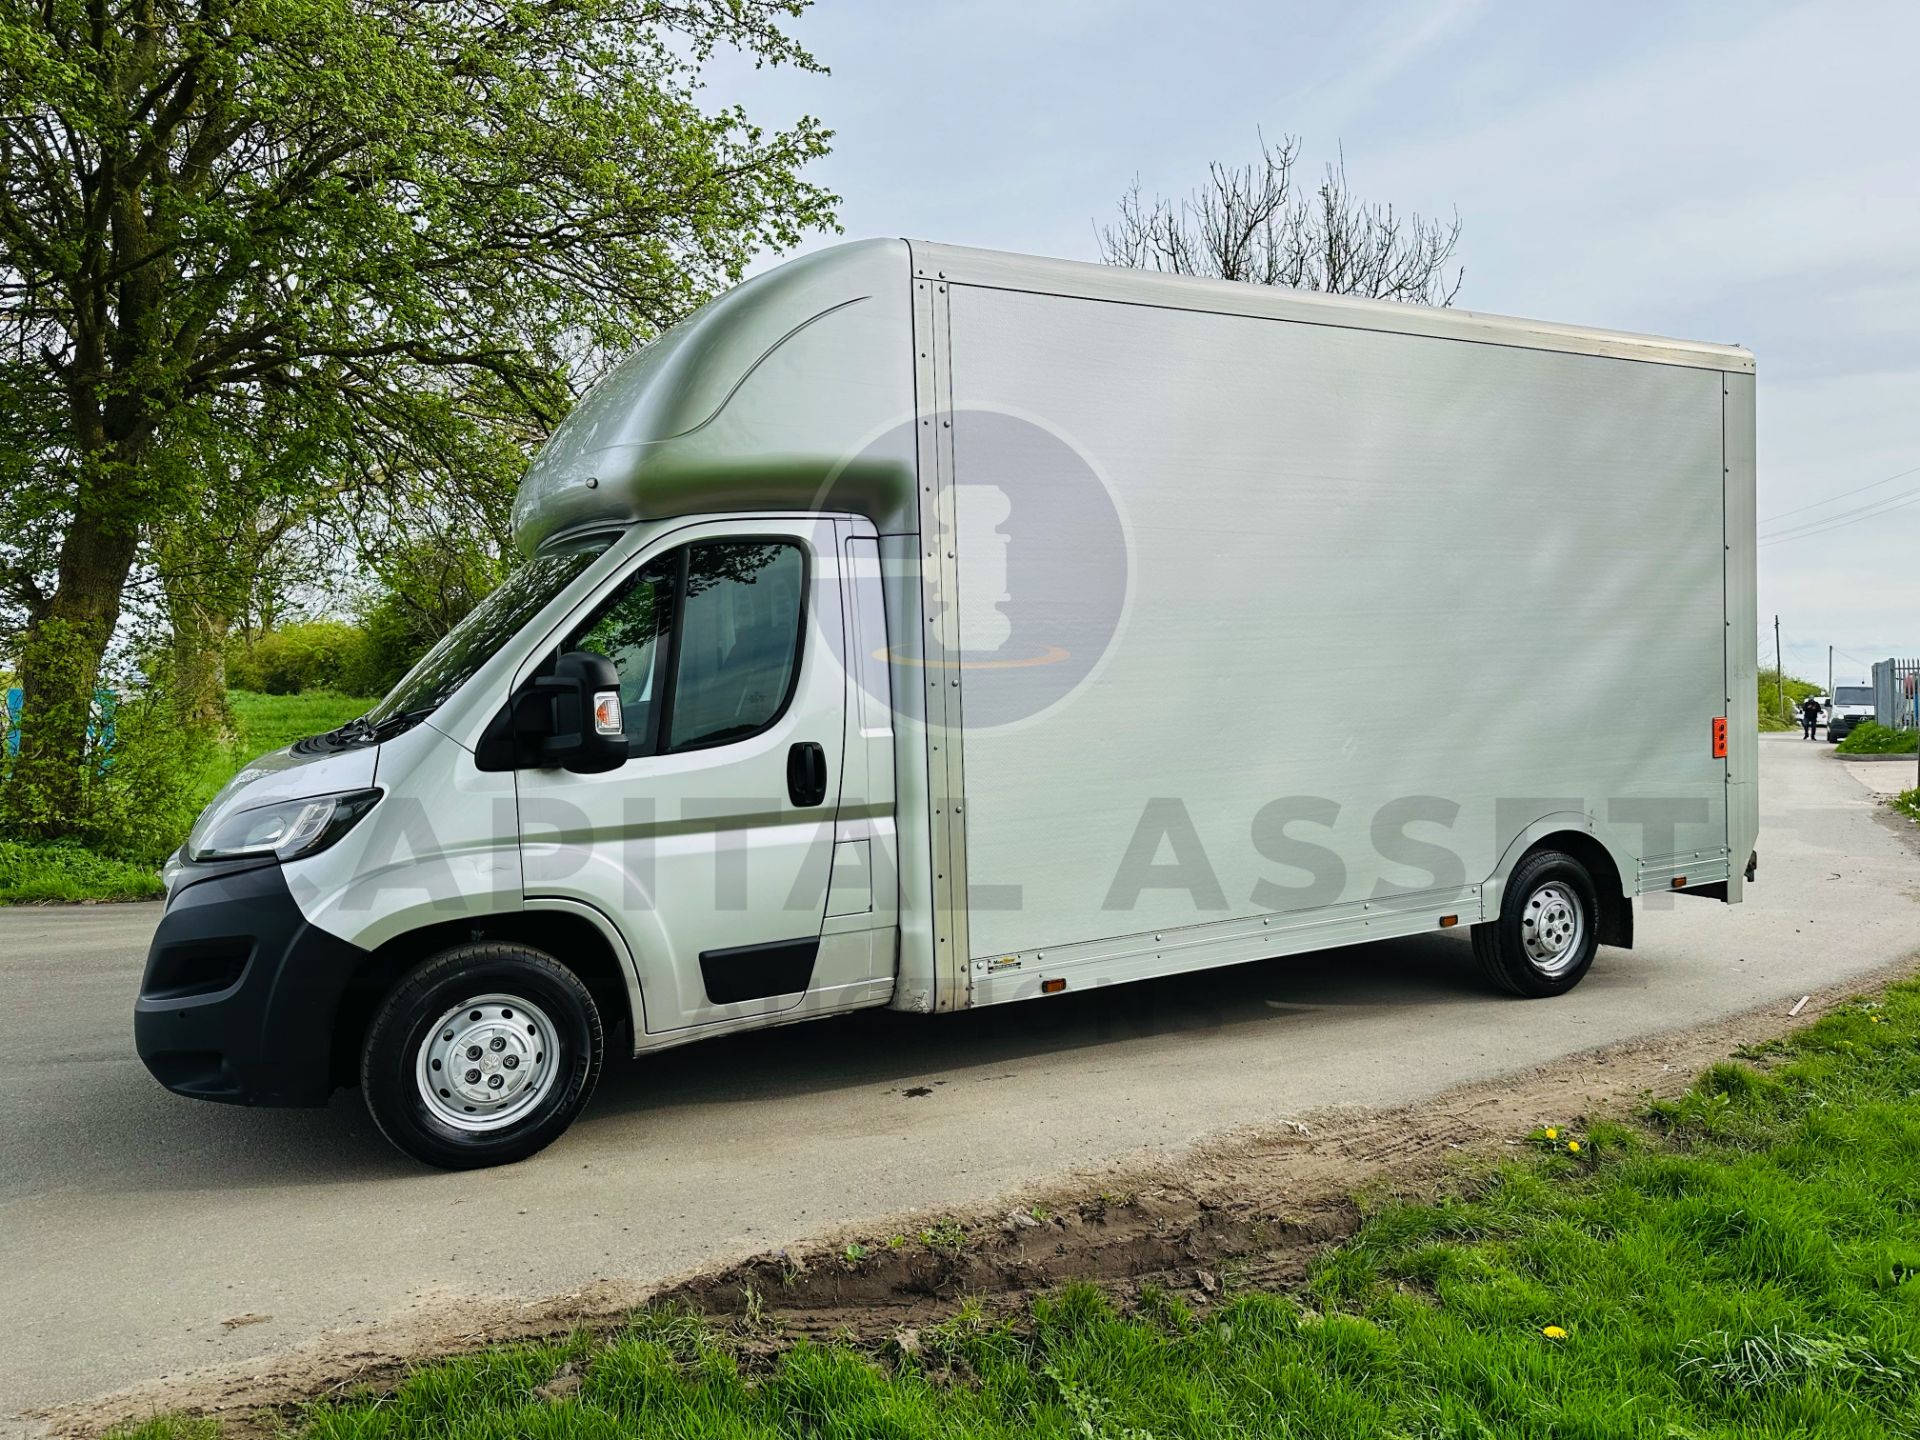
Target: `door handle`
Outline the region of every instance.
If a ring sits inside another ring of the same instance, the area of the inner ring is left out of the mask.
[[[809,808],[818,806],[824,802],[828,788],[826,760],[822,746],[816,742],[806,741],[792,744],[787,759],[787,778],[790,800],[796,807]]]

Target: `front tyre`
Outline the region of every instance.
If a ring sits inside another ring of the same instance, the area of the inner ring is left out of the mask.
[[[540,950],[511,943],[478,942],[445,950],[410,973],[382,1002],[369,1028],[362,1055],[361,1082],[364,1098],[378,1128],[397,1148],[430,1165],[451,1169],[479,1168],[518,1161],[538,1152],[565,1131],[591,1095],[604,1059],[601,1017],[587,989],[574,973]]]
[[[1556,850],[1542,850],[1525,858],[1505,886],[1500,917],[1472,928],[1473,949],[1487,977],[1508,991],[1528,998],[1564,994],[1577,984],[1590,967],[1598,947],[1600,909],[1597,889],[1588,870],[1576,858]]]

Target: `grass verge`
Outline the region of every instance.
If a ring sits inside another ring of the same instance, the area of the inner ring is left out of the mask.
[[[1837,753],[1844,755],[1873,754],[1913,754],[1920,746],[1920,732],[1911,729],[1901,730],[1866,721],[1852,730],[1836,747]]]
[[[0,841],[0,904],[34,904],[136,900],[156,897],[162,892],[159,877],[155,870],[98,854],[73,844]]]
[[[1171,1292],[1145,1290],[1123,1309],[1094,1287],[1072,1287],[1003,1318],[964,1304],[946,1323],[914,1333],[790,1345],[750,1315],[731,1329],[677,1313],[645,1312],[614,1334],[480,1352],[419,1368],[393,1392],[325,1401],[288,1420],[304,1440],[453,1437],[777,1436],[1255,1436],[1555,1437],[1920,1436],[1920,984],[1905,984],[1704,1076],[1687,1094],[1629,1119],[1537,1131],[1527,1153],[1432,1203],[1383,1205],[1292,1294],[1225,1291],[1202,1312]],[[141,1440],[207,1440],[204,1421],[160,1419],[121,1434]]]
[[[1902,792],[1889,801],[1893,809],[1915,821],[1920,823],[1920,787]]]
[[[293,695],[272,695],[243,691],[230,691],[228,699],[236,733],[233,762],[236,769],[246,761],[306,737],[336,728],[347,720],[366,712],[376,701],[325,692],[310,692]]]

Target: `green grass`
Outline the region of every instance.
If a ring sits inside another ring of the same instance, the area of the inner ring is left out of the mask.
[[[1920,745],[1920,731],[1894,729],[1869,721],[1856,726],[1836,747],[1839,754],[1912,754]]]
[[[376,701],[324,692],[314,692],[284,696],[232,690],[228,696],[237,736],[234,752],[234,768],[257,756],[285,746],[307,736],[323,733],[368,710]]]
[[[322,692],[288,695],[271,695],[245,691],[230,691],[227,698],[233,725],[233,737],[214,757],[199,780],[199,803],[204,806],[235,773],[254,758],[285,747],[294,741],[330,730],[369,709],[375,701]]]
[[[1889,802],[1895,810],[1920,823],[1920,787],[1902,792]]]
[[[1238,1293],[1198,1316],[1173,1295],[1151,1293],[1127,1316],[1091,1287],[1066,1289],[1001,1322],[970,1306],[905,1349],[799,1342],[765,1365],[745,1357],[728,1333],[683,1315],[644,1313],[618,1334],[488,1351],[421,1367],[392,1393],[323,1400],[291,1421],[306,1440],[684,1437],[1203,1437],[1824,1437],[1920,1436],[1920,984],[1835,1014],[1764,1054],[1765,1066],[1717,1065],[1685,1096],[1636,1117],[1530,1137],[1531,1153],[1439,1201],[1380,1209],[1293,1294]],[[203,1440],[188,1422],[155,1421],[130,1434],[145,1440]]]
[[[30,904],[147,899],[161,894],[159,876],[153,869],[102,856],[77,845],[0,841],[0,904]]]

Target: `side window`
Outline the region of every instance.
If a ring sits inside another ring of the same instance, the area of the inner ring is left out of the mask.
[[[788,541],[699,542],[650,561],[586,626],[570,635],[563,648],[590,650],[610,659],[618,671],[630,757],[714,745],[755,734],[776,719],[786,705],[798,668],[806,567],[802,550]]]
[[[677,652],[668,748],[677,750],[745,737],[765,728],[785,706],[797,670],[805,565],[798,546],[777,541],[701,543],[690,550]]]
[[[671,629],[681,556],[678,551],[650,562],[584,630],[574,633],[563,648],[593,651],[611,660],[617,669],[630,756],[650,754],[656,750],[665,676],[665,650]]]

